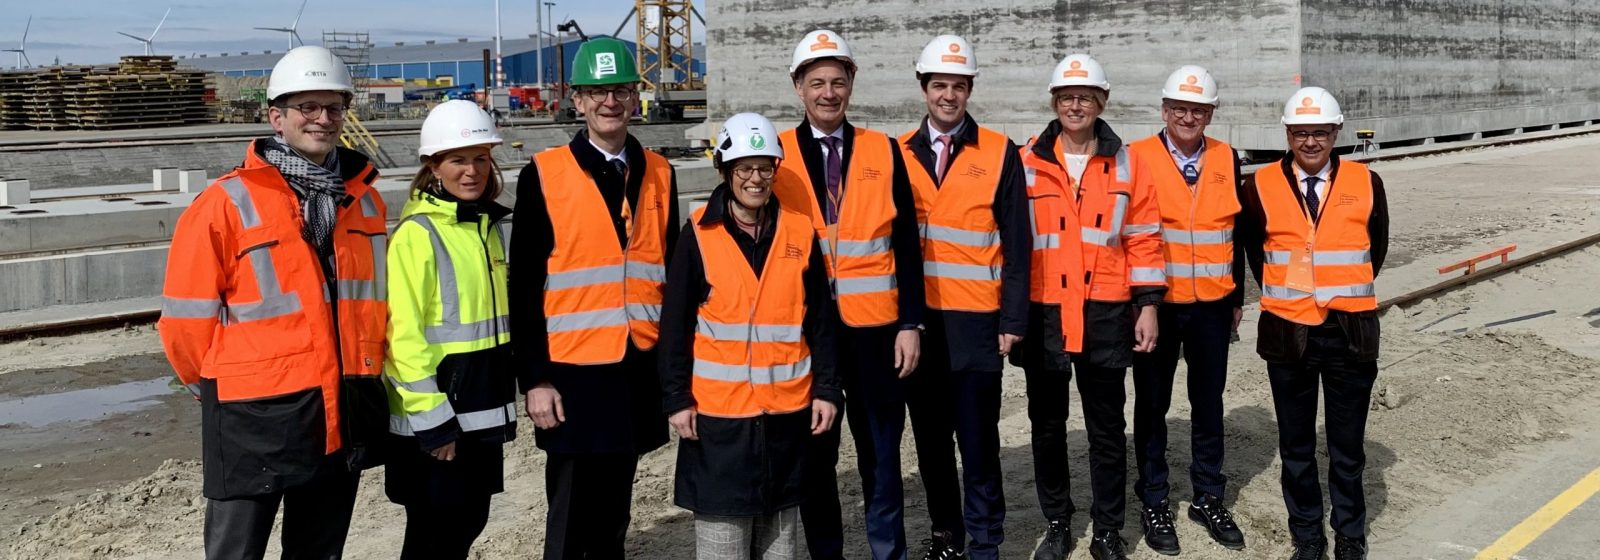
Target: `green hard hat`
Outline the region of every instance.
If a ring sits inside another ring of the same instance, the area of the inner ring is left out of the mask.
[[[571,78],[571,86],[597,86],[641,82],[632,52],[624,42],[613,38],[597,38],[582,43],[575,56]]]

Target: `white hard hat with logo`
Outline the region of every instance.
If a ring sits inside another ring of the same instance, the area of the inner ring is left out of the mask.
[[[1217,86],[1215,80],[1205,68],[1195,65],[1185,65],[1178,69],[1169,76],[1162,90],[1162,98],[1190,102],[1216,106],[1218,102]]]
[[[275,65],[269,78],[267,93],[269,100],[275,100],[284,95],[310,91],[332,91],[354,94],[353,84],[346,64],[326,48],[319,46],[301,46],[288,51]]]
[[[976,56],[971,46],[964,38],[953,35],[941,35],[929,42],[922,51],[916,63],[916,71],[918,75],[938,73],[976,77],[978,73]]]
[[[475,103],[464,100],[451,100],[434,107],[429,113],[421,127],[419,155],[425,157],[460,148],[479,145],[494,146],[502,143],[493,119]]]
[[[791,65],[789,69],[791,75],[798,71],[803,65],[810,61],[825,58],[839,59],[848,63],[853,66],[854,62],[849,46],[838,34],[828,30],[817,30],[808,33],[796,47],[794,51]]]
[[[741,158],[756,156],[763,156],[781,159],[783,154],[775,126],[764,116],[754,113],[740,113],[729,117],[724,123],[718,135],[715,148],[716,160],[719,166]]]
[[[1048,90],[1053,91],[1058,88],[1072,86],[1085,86],[1101,89],[1109,93],[1110,89],[1110,84],[1102,67],[1094,58],[1086,54],[1070,54],[1061,60],[1053,71]]]
[[[1304,87],[1294,93],[1285,104],[1282,119],[1284,125],[1343,124],[1344,118],[1340,105],[1331,93],[1320,87]]]

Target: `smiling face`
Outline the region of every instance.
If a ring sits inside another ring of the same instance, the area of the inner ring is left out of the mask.
[[[1162,106],[1162,116],[1168,135],[1176,145],[1189,145],[1200,141],[1211,120],[1213,111],[1213,106],[1194,102],[1165,99]]]
[[[1077,134],[1091,132],[1096,120],[1103,111],[1104,92],[1096,88],[1085,86],[1069,86],[1056,89],[1053,93],[1053,107],[1059,121],[1068,134]]]
[[[592,136],[611,137],[625,133],[628,122],[638,105],[638,97],[635,83],[603,86],[584,86],[574,89],[573,97],[576,105],[583,114],[587,126]]]
[[[1333,153],[1333,146],[1342,125],[1319,124],[1317,125],[1290,125],[1286,127],[1286,138],[1298,166],[1307,173],[1316,173],[1328,163]]]
[[[835,130],[843,123],[853,87],[853,77],[844,62],[832,59],[813,62],[805,67],[795,83],[796,92],[802,101],[808,122],[819,129],[829,133]]]
[[[777,159],[766,156],[752,156],[733,160],[724,164],[728,170],[727,179],[735,200],[742,207],[753,210],[765,207],[772,195],[772,185]]]
[[[344,94],[332,91],[299,92],[268,109],[269,121],[275,132],[283,138],[288,145],[307,159],[321,164],[336,148],[344,120],[342,110],[321,109],[313,118],[307,118],[299,108],[314,104],[319,107],[337,106],[342,109],[345,102]],[[340,114],[336,117],[332,114],[336,112]]]
[[[432,156],[427,163],[446,191],[462,201],[475,201],[485,196],[494,186],[493,180],[494,166],[489,146],[470,146],[453,150]]]
[[[969,76],[936,73],[925,76],[926,80],[923,90],[930,120],[936,128],[946,131],[952,130],[964,120],[973,82]]]

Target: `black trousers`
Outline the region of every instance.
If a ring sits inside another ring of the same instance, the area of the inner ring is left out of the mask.
[[[204,547],[207,560],[259,560],[264,557],[280,502],[285,512],[281,538],[284,560],[321,560],[341,558],[352,515],[360,474],[346,471],[341,461],[329,460],[323,466],[324,470],[305,485],[293,487],[278,493],[224,500],[208,500],[205,518]]]
[[[406,505],[406,527],[400,560],[466,560],[474,542],[486,526],[490,510],[490,494],[477,494],[463,497],[447,505]]]
[[[456,441],[456,455],[452,461],[442,461],[421,450],[415,438],[395,437],[385,472],[385,490],[390,500],[405,507],[407,516],[404,542],[401,553],[402,560],[465,559],[477,537],[481,534],[488,520],[491,495],[503,491],[503,443],[483,443],[469,436]]]
[[[868,533],[874,548],[893,546],[896,540],[903,542],[903,493],[899,465],[899,447],[904,425],[904,399],[893,363],[894,342],[899,330],[895,325],[864,328],[849,327],[836,319],[833,326],[838,336],[838,374],[844,385],[846,401],[843,421],[836,421],[829,431],[812,439],[807,448],[802,472],[805,497],[801,505],[801,522],[811,560],[835,560],[843,558],[843,515],[839,497],[837,467],[843,422],[848,420],[856,444],[867,504]]]
[[[908,401],[918,458],[919,473],[924,484],[933,531],[949,532],[959,543],[964,532],[971,540],[967,557],[976,560],[995,560],[1004,537],[1005,500],[1003,490],[998,427],[1001,397],[1001,372],[950,371],[949,352],[943,333],[931,328],[924,340],[921,364],[909,379]],[[962,469],[958,480],[956,465],[956,449],[960,450]]]
[[[1329,462],[1328,486],[1332,508],[1332,527],[1337,534],[1351,538],[1364,538],[1366,534],[1366,510],[1363,485],[1365,430],[1372,389],[1377,376],[1377,361],[1357,361],[1338,322],[1310,328],[1302,360],[1291,363],[1267,363],[1278,426],[1280,455],[1283,463],[1281,483],[1292,536],[1297,541],[1322,539],[1323,503],[1316,456],[1318,387],[1320,382],[1324,398]]]
[[[1162,304],[1158,311],[1160,335],[1153,353],[1134,353],[1133,375],[1135,391],[1133,439],[1139,476],[1133,489],[1145,506],[1154,506],[1168,498],[1170,487],[1166,453],[1168,445],[1166,414],[1170,408],[1178,359],[1182,356],[1187,366],[1187,384],[1192,423],[1190,478],[1195,497],[1205,493],[1222,498],[1227,483],[1222,471],[1224,458],[1223,397],[1227,376],[1227,358],[1230,339],[1233,307],[1225,301],[1185,304]]]
[[[546,480],[548,508],[546,538],[544,549],[544,560],[619,560],[624,558],[626,533],[631,519],[632,486],[639,456],[631,454],[581,454],[547,453]]]
[[[1077,385],[1088,434],[1091,486],[1093,501],[1090,512],[1095,531],[1122,529],[1126,506],[1127,457],[1124,413],[1127,369],[1097,367],[1074,360],[1073,366],[1077,371]],[[1030,368],[1025,370],[1037,494],[1044,516],[1049,520],[1065,520],[1077,511],[1069,494],[1071,489],[1066,426],[1070,404],[1068,384],[1072,377],[1071,371]]]

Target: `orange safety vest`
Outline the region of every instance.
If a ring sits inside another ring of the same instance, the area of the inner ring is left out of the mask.
[[[624,200],[622,212],[629,238],[626,248],[619,245],[608,207],[592,178],[580,167],[568,146],[543,151],[534,157],[554,233],[554,246],[547,260],[544,309],[550,357],[553,362],[583,365],[616,363],[622,361],[630,338],[638,349],[652,350],[659,337],[659,325],[665,278],[665,244],[669,210],[675,201],[670,200],[671,166],[664,157],[645,151],[644,177],[635,209]]]
[[[857,127],[854,131],[847,176],[842,179],[841,190],[843,198],[835,227],[828,225],[812,184],[793,128],[779,133],[782,150],[795,156],[783,158],[773,186],[774,192],[784,206],[806,214],[812,222],[828,265],[828,273],[843,322],[856,327],[887,325],[899,319],[898,294],[892,239],[892,223],[896,213],[893,197],[893,152],[889,136],[882,133]]]
[[[978,143],[963,148],[948,165],[944,182],[938,185],[922,165],[906,165],[913,189],[922,240],[926,302],[930,309],[981,312],[993,312],[999,310],[1003,259],[999,230],[992,210],[1009,142],[1004,135],[986,128],[978,128]],[[917,162],[909,143],[921,128],[903,134],[899,139],[904,161]]]
[[[1292,169],[1286,174],[1282,165],[1269,165],[1256,171],[1255,184],[1266,218],[1266,234],[1261,305],[1263,310],[1295,323],[1317,326],[1325,321],[1329,310],[1352,312],[1370,311],[1377,309],[1368,225],[1374,202],[1371,174],[1364,164],[1341,160],[1324,197],[1317,224],[1312,223],[1298,192]]]
[[[1153,184],[1137,158],[1124,146],[1113,156],[1091,156],[1076,194],[1063,162],[1052,163],[1033,153],[1034,137],[1021,150],[1025,179],[1028,186],[1035,241],[1030,299],[1035,302],[1060,305],[1066,351],[1082,352],[1083,326],[1082,308],[1085,301],[1124,302],[1132,299],[1131,286],[1165,286],[1165,278],[1161,264],[1159,218]]]
[[[699,306],[693,350],[694,360],[691,391],[700,415],[734,418],[794,412],[808,407],[811,399],[811,354],[802,329],[806,310],[803,277],[809,265],[814,234],[806,216],[780,205],[772,245],[760,277],[755,274],[737,243],[721,223],[701,224],[704,207],[695,210],[692,219],[710,290],[707,300]]]
[[[336,266],[337,302],[329,291],[315,251],[301,236],[300,202],[277,169],[259,157],[252,144],[243,166],[218,179],[197,197],[179,220],[169,253],[159,328],[167,355],[181,381],[198,396],[200,378],[215,379],[218,402],[248,401],[320,389],[324,407],[325,453],[332,453],[343,447],[340,407],[342,377],[366,379],[375,387],[383,371],[387,322],[386,206],[372,185],[378,174],[369,164],[344,185],[354,203],[340,207],[332,240]],[[337,307],[338,333],[334,332],[334,308]],[[341,355],[335,355],[335,338]]]
[[[1192,188],[1187,184],[1162,138],[1156,135],[1130,144],[1129,148],[1145,162],[1155,181],[1161,224],[1167,282],[1165,301],[1175,303],[1222,300],[1235,289],[1233,274],[1234,247],[1233,242],[1235,219],[1242,207],[1238,199],[1233,152],[1228,144],[1213,138],[1205,137],[1200,179]]]

